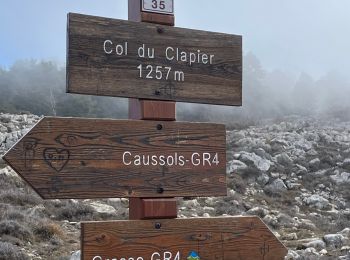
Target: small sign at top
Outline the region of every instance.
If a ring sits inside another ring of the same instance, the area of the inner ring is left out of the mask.
[[[142,0],[142,11],[149,12],[159,13],[164,14],[168,14],[173,15],[174,13],[174,5],[173,0]]]

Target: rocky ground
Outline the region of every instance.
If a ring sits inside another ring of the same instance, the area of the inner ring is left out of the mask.
[[[343,122],[335,120],[318,120],[309,118],[289,117],[282,120],[267,121],[251,127],[227,132],[227,150],[228,198],[189,198],[179,200],[179,217],[185,217],[235,215],[258,215],[267,224],[290,250],[286,259],[350,259],[350,122]],[[73,200],[61,200],[43,201],[8,167],[0,160],[0,260],[5,259],[74,259],[70,256],[79,249],[79,220],[128,219],[128,199],[90,200],[79,201]],[[33,115],[18,115],[0,114],[0,155],[10,148],[40,118]]]

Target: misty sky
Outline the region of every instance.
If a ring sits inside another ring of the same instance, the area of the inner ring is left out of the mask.
[[[244,53],[252,52],[261,60],[263,67],[269,70],[278,69],[296,75],[302,72],[306,72],[317,78],[331,71],[337,71],[347,76],[350,66],[350,0],[295,0],[291,1],[277,0],[246,0],[242,1],[226,0],[174,0],[175,4],[176,26],[243,35]],[[121,19],[127,19],[127,0],[0,0],[0,67],[9,68],[16,60],[32,58],[58,61],[64,65],[66,51],[66,13],[75,12]]]

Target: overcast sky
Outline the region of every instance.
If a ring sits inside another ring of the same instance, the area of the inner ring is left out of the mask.
[[[277,69],[297,75],[301,72],[306,72],[316,77],[323,75],[330,71],[338,71],[346,76],[350,70],[350,0],[295,0],[291,1],[281,0],[242,0],[238,1],[230,0],[174,0],[175,8],[176,26],[243,35],[244,53],[253,52],[261,61],[264,67],[270,70]],[[32,58],[59,61],[62,65],[65,60],[66,36],[66,13],[75,12],[121,19],[127,19],[127,0],[0,0],[0,66],[8,69],[16,60]]]

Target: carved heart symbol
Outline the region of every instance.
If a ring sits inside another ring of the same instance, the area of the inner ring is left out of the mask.
[[[43,154],[45,162],[52,168],[58,172],[60,172],[65,166],[68,163],[70,155],[69,150],[63,149],[60,150],[55,148],[49,148],[45,149]]]

